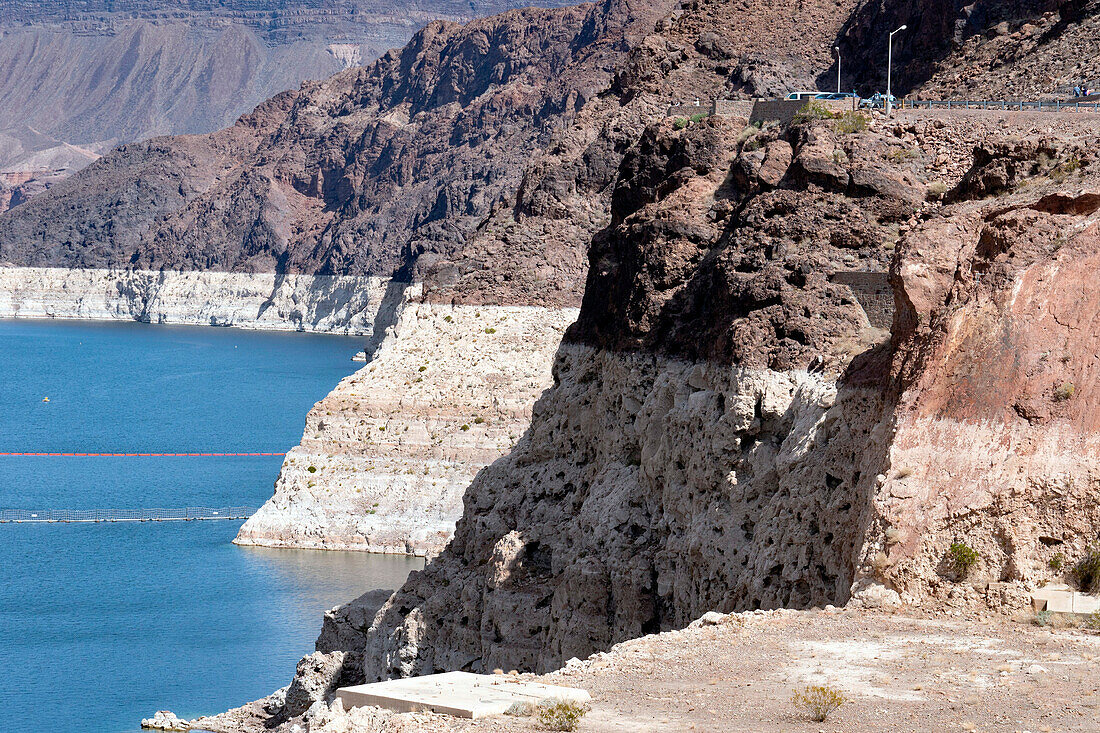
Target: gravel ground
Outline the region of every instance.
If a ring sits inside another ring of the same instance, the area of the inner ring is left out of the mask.
[[[545,682],[585,688],[594,698],[577,731],[1020,731],[1100,731],[1100,634],[1080,630],[1039,628],[1024,620],[999,617],[976,620],[913,617],[841,610],[801,612],[761,612],[726,616],[718,623],[634,640],[539,679]],[[533,719],[506,717],[473,722],[434,716],[395,716],[403,719],[407,730],[522,731],[543,729]],[[824,723],[815,722],[791,705],[792,692],[808,684],[827,684],[842,691],[848,701]]]

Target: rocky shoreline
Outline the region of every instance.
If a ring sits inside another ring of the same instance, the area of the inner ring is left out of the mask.
[[[405,286],[379,277],[254,273],[17,267],[0,267],[0,318],[51,318],[93,320],[126,320],[175,325],[205,325],[279,331],[303,331],[352,335],[374,335],[377,314],[396,308]]]
[[[437,555],[453,534],[466,488],[480,469],[509,452],[529,424],[532,406],[543,391],[552,385],[551,364],[564,331],[576,318],[578,309],[492,306],[457,306],[414,303],[406,306],[367,366],[342,381],[307,417],[302,443],[288,454],[275,487],[275,495],[243,526],[235,542],[242,545],[361,551],[424,556]]]

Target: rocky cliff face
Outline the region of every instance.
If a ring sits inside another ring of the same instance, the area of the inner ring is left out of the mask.
[[[931,98],[977,99],[1024,99],[1047,98],[1059,85],[1065,93],[1074,85],[1050,76],[1071,70],[1068,63],[1059,71],[1057,55],[1046,53],[1050,48],[1073,49],[1079,63],[1089,56],[1086,45],[1065,43],[1070,37],[1088,38],[1091,21],[1078,27],[1078,22],[1096,14],[1095,4],[1078,0],[980,0],[973,2],[958,0],[893,0],[889,2],[865,3],[851,16],[837,40],[845,61],[845,88],[858,88],[863,94],[885,90],[889,32],[905,24],[908,28],[894,36],[893,86],[895,95],[925,92]],[[835,66],[818,80],[826,87],[837,78]]]
[[[576,302],[583,277],[583,243],[607,214],[601,193],[622,152],[606,144],[589,149],[614,104],[596,96],[611,85],[614,63],[661,11],[650,4],[618,2],[556,11],[527,10],[479,21],[464,27],[435,22],[405,47],[365,69],[354,69],[270,101],[232,128],[210,136],[158,140],[125,147],[98,162],[82,176],[0,219],[0,257],[15,264],[84,267],[136,264],[156,268],[249,270],[421,276],[431,270],[445,284],[462,275],[451,263],[462,253],[466,269],[491,269],[502,240],[510,273],[524,273],[518,286],[510,285],[503,265],[491,279],[499,293],[485,292],[481,300]],[[543,239],[547,226],[528,227],[518,220],[527,212],[564,220],[574,207],[583,211],[559,235]],[[595,116],[582,130],[572,131],[569,124],[582,113]],[[512,221],[488,222],[493,212],[510,213]],[[103,227],[102,223],[122,217],[126,226]],[[528,268],[535,257],[548,268]],[[475,237],[485,246],[464,248]],[[521,183],[525,201],[516,202]]]
[[[587,231],[589,265],[582,309],[556,356],[552,387],[535,406],[530,428],[509,454],[481,471],[466,491],[454,538],[442,553],[388,600],[374,593],[328,615],[318,654],[305,666],[348,681],[458,669],[549,669],[632,636],[682,625],[705,611],[832,604],[1012,604],[1053,573],[1047,560],[1058,550],[1073,558],[1097,535],[1095,431],[1092,424],[1091,308],[1079,308],[1095,255],[1096,178],[1090,117],[1003,113],[901,113],[895,121],[804,120],[786,130],[720,114],[695,123],[665,117],[657,99],[729,89],[740,52],[722,48],[745,6],[700,2],[661,18],[604,77],[610,85],[572,118],[588,126],[558,130],[534,156],[512,201],[492,209],[461,250],[424,249],[411,269],[424,278],[428,300],[531,297],[509,279],[520,268],[506,246],[555,229],[574,242]],[[963,578],[946,556],[955,540],[978,549],[979,565]],[[845,16],[832,27],[806,23],[815,39],[837,37]],[[585,190],[599,190],[607,210],[579,205]],[[815,52],[805,64],[811,74],[823,73],[829,54]],[[478,272],[484,252],[500,255],[501,271]],[[827,17],[816,4],[806,18]]]
[[[365,609],[372,625],[358,641],[365,679],[452,669],[548,669],[635,635],[682,625],[705,610],[856,603],[1020,604],[1028,587],[1052,577],[1048,561],[1056,550],[1077,557],[1097,533],[1095,435],[1089,407],[1092,309],[1076,307],[1096,249],[1088,123],[1075,118],[1059,121],[1062,142],[1012,140],[1005,128],[1028,129],[1035,117],[944,120],[910,115],[898,124],[842,136],[821,122],[737,141],[744,121],[714,118],[684,131],[654,126],[623,161],[612,225],[594,242],[586,302],[555,363],[555,387],[537,404],[531,429],[509,456],[483,471],[469,488],[454,542],[382,606]],[[907,136],[955,142],[955,154],[967,154],[967,138],[984,137],[968,174],[952,179],[946,208],[925,202],[932,161],[897,154],[896,142]],[[897,311],[891,336],[873,328],[843,275],[882,268],[889,259]],[[947,547],[957,540],[979,550],[980,565],[963,579],[950,562]]]
[[[491,306],[460,306],[408,303],[367,366],[344,380],[308,414],[302,443],[287,455],[272,499],[245,523],[236,539],[236,544],[436,555],[452,537],[466,487],[481,468],[507,453],[528,427],[532,404],[551,383],[550,370],[554,352],[567,326],[576,318],[576,309]]]
[[[374,337],[385,328],[405,285],[371,277],[295,275],[93,269],[73,270],[58,268],[0,268],[0,318],[57,318],[103,320],[135,320],[148,323],[222,326],[253,329],[325,332]]]
[[[992,141],[978,148],[975,169],[952,195],[956,203],[930,217],[901,241],[891,276],[898,298],[893,375],[899,394],[891,452],[892,469],[874,498],[884,541],[872,563],[886,581],[914,601],[932,598],[974,602],[1017,603],[1021,591],[1055,574],[1050,561],[1056,553],[1073,563],[1098,536],[1100,517],[1095,499],[1098,483],[1095,361],[1097,330],[1092,287],[1098,251],[1096,215],[1100,201],[1092,134],[1087,123],[1056,137]],[[962,584],[948,557],[948,546],[960,541],[977,550],[981,559]]]

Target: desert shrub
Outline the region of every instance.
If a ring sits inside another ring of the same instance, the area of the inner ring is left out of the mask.
[[[1080,158],[1076,157],[1071,157],[1066,160],[1059,163],[1051,172],[1051,177],[1056,181],[1060,181],[1069,176],[1079,171],[1082,166],[1082,162]]]
[[[1100,631],[1100,611],[1095,611],[1084,618],[1082,625],[1086,628]]]
[[[538,708],[535,704],[529,701],[521,701],[512,704],[509,708],[505,710],[504,715],[523,717],[528,717],[532,716],[537,712]]]
[[[1067,401],[1073,397],[1075,392],[1075,386],[1071,383],[1066,382],[1055,389],[1053,397],[1055,402],[1063,402]]]
[[[920,152],[918,148],[914,147],[908,148],[895,148],[886,156],[891,162],[899,164],[909,160],[914,160],[920,157]]]
[[[1061,552],[1056,552],[1047,563],[1051,570],[1058,572],[1063,569],[1065,561],[1065,555]]]
[[[863,114],[855,111],[849,111],[840,114],[835,120],[834,127],[838,133],[845,134],[853,134],[865,131],[868,125],[868,120]]]
[[[452,316],[448,315],[444,317],[444,321],[448,323],[452,323],[454,321],[453,320]]]
[[[483,417],[479,416],[474,419],[474,423],[479,425],[485,423],[485,419]]]
[[[708,117],[709,115],[705,113],[699,113],[692,115],[688,120],[693,124],[700,122],[704,119]]]
[[[833,120],[835,116],[829,109],[819,102],[813,101],[808,101],[795,115],[792,120],[793,124],[801,124],[815,120]]]
[[[927,186],[926,197],[928,200],[935,201],[942,200],[948,191],[947,185],[941,181],[934,181]]]
[[[425,365],[423,365],[418,368],[419,373],[420,372],[424,372],[427,371],[427,366]]]
[[[1053,613],[1045,610],[1043,611],[1036,612],[1033,618],[1033,622],[1036,626],[1043,627],[1050,627],[1053,623]]]
[[[587,713],[588,709],[585,705],[565,700],[553,699],[545,701],[539,705],[537,713],[538,720],[540,724],[550,730],[559,731],[574,731],[581,718]]]
[[[965,576],[977,562],[979,558],[979,553],[975,550],[962,542],[953,542],[949,549],[948,553],[951,563],[955,570],[961,575]]]
[[[826,685],[807,686],[807,687],[794,693],[792,702],[795,707],[807,713],[814,721],[821,722],[826,721],[829,715],[848,701],[840,691]]]
[[[317,472],[317,468],[316,467],[311,465],[307,469],[308,472],[312,474]]]
[[[741,145],[757,135],[760,131],[760,129],[757,125],[751,124],[743,128],[736,140],[736,144]]]
[[[1077,562],[1072,571],[1073,578],[1079,587],[1081,591],[1088,593],[1100,592],[1100,547],[1096,546],[1087,549],[1085,555]]]
[[[468,424],[463,424],[460,429],[463,431],[469,431],[470,429],[470,425]]]
[[[487,334],[494,334],[496,333],[496,329],[491,327],[488,327],[483,330]]]
[[[682,130],[687,127],[690,123],[688,119],[684,118],[676,118],[673,123],[673,128],[676,130]]]

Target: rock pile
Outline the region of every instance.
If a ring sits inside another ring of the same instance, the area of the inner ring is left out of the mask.
[[[192,721],[178,718],[175,714],[169,711],[160,710],[156,712],[152,718],[142,719],[141,726],[144,729],[149,729],[167,731],[187,731],[191,729]]]

